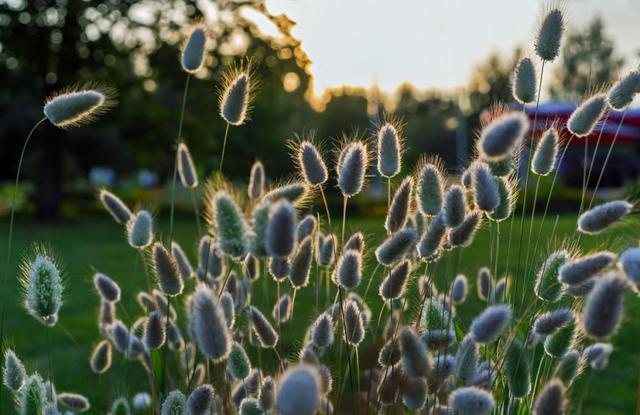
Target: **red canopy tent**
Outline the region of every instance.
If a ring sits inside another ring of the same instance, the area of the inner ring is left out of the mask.
[[[618,131],[616,143],[640,143],[640,108],[632,108],[623,112],[615,111],[611,111],[603,117],[591,135],[585,138],[572,137],[571,144],[583,144],[583,140],[587,139],[590,144],[596,142],[601,131],[602,131],[601,143],[610,143]],[[577,105],[573,103],[563,102],[547,102],[539,105],[535,125],[534,136],[538,136],[555,122],[558,129],[564,139],[568,140],[572,135],[566,128],[567,121]],[[536,114],[536,109],[535,105],[530,105],[525,107],[525,112],[529,118],[531,127],[533,127]]]

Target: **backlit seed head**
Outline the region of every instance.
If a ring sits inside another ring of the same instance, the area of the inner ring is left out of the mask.
[[[307,215],[298,223],[297,230],[297,240],[302,241],[305,237],[310,236],[315,233],[317,225],[317,221],[315,216],[311,215]]]
[[[519,112],[508,112],[495,119],[483,129],[477,144],[477,148],[483,159],[492,161],[501,160],[511,155],[522,140],[528,128],[528,120],[526,116]]]
[[[333,275],[333,281],[343,288],[349,290],[358,287],[362,279],[362,256],[359,251],[351,250],[347,250],[339,259]]]
[[[470,332],[475,342],[483,344],[487,344],[490,343],[500,336],[511,320],[512,314],[511,306],[504,304],[500,304],[487,307],[484,311],[473,320],[470,328]]]
[[[269,218],[266,230],[266,250],[270,257],[277,258],[285,258],[292,254],[296,243],[297,234],[296,229],[297,221],[295,209],[291,203],[286,200],[282,199],[272,205],[269,211]]]
[[[623,312],[624,293],[628,285],[627,280],[617,271],[613,271],[597,279],[596,284],[587,297],[583,312],[582,318],[584,331],[587,335],[597,338],[605,338],[614,334],[617,330],[622,320]]]
[[[198,176],[189,150],[185,143],[181,142],[178,146],[177,155],[177,168],[182,186],[186,188],[192,189],[198,186]]]
[[[557,414],[560,415],[566,413],[565,387],[559,379],[551,379],[543,388],[541,392],[538,395],[533,406],[533,415],[553,415]]]
[[[279,380],[275,406],[278,412],[282,415],[313,415],[317,410],[320,400],[320,389],[321,381],[317,371],[313,366],[305,365],[298,365],[287,370]]]
[[[43,246],[36,245],[33,249],[33,254],[32,258],[25,258],[20,267],[20,280],[24,293],[24,305],[28,312],[39,321],[48,326],[54,326],[58,318],[58,313],[63,303],[62,296],[64,289],[61,272],[58,262]]]
[[[152,311],[149,315],[146,321],[143,340],[145,347],[150,350],[154,350],[160,348],[164,343],[166,338],[165,325],[165,318],[157,311]]]
[[[622,200],[616,200],[599,205],[583,213],[578,220],[578,230],[583,233],[590,234],[599,234],[614,224],[622,220],[625,216],[631,212],[633,205],[626,201]]]
[[[3,376],[3,384],[9,389],[15,392],[18,392],[25,382],[27,378],[25,367],[12,350],[7,348],[4,353]]]
[[[524,56],[518,63],[515,69],[512,84],[512,95],[517,101],[523,104],[528,104],[533,102],[536,98],[537,77],[534,65],[530,58]]]
[[[352,197],[358,194],[362,190],[369,161],[368,158],[368,152],[366,144],[361,141],[354,141],[345,145],[341,150],[338,157],[337,169],[338,181],[338,185],[342,193],[346,197]]]
[[[256,398],[248,397],[243,399],[240,403],[239,410],[239,415],[261,415],[265,413],[260,406],[260,401]]]
[[[274,407],[275,403],[275,388],[276,388],[274,380],[269,375],[263,379],[262,384],[260,390],[259,399],[262,410],[269,411]]]
[[[472,335],[466,335],[458,347],[456,358],[456,366],[455,373],[458,378],[467,384],[476,375],[478,362],[478,346],[471,336]]]
[[[611,344],[607,343],[595,343],[584,349],[582,357],[587,364],[592,368],[597,370],[601,370],[607,367],[610,354],[613,352],[613,348]]]
[[[399,331],[398,337],[402,358],[403,369],[407,376],[412,377],[426,377],[431,371],[433,364],[431,357],[425,346],[412,329],[405,327]]]
[[[46,401],[46,392],[44,383],[39,374],[35,373],[26,379],[23,386],[19,391],[19,414],[21,415],[42,414]]]
[[[320,266],[325,267],[332,265],[335,259],[335,255],[334,254],[336,239],[335,235],[331,234],[322,238],[321,244],[319,242],[318,256],[317,261]]]
[[[356,232],[346,241],[343,249],[346,250],[352,249],[358,251],[363,255],[365,248],[365,242],[364,235],[360,232]]]
[[[575,318],[572,317],[566,324],[551,335],[547,337],[544,342],[544,347],[546,354],[552,357],[560,358],[566,354],[571,348],[573,348],[580,338]]]
[[[383,346],[380,351],[378,355],[377,363],[383,367],[387,367],[392,366],[399,362],[401,358],[401,353],[399,343],[397,339],[389,339]]]
[[[405,226],[410,211],[412,199],[413,179],[409,176],[404,179],[396,191],[392,200],[386,217],[385,228],[389,233],[393,233]]]
[[[393,177],[399,173],[401,168],[401,140],[399,133],[394,125],[390,123],[386,123],[377,131],[377,167],[381,176],[389,178]]]
[[[450,228],[454,228],[462,224],[464,220],[466,212],[466,206],[465,193],[460,185],[454,185],[450,187],[445,195],[444,202],[442,210],[443,220],[446,226]]]
[[[254,200],[259,198],[263,195],[265,187],[265,172],[263,164],[259,161],[255,161],[251,168],[249,181],[248,188],[248,195],[250,199]]]
[[[95,120],[98,116],[103,114],[110,108],[115,105],[114,94],[113,90],[107,88],[89,89],[79,89],[69,88],[53,95],[46,100],[43,110],[45,116],[54,126],[64,129],[85,125]]]
[[[230,125],[238,126],[243,124],[246,121],[249,110],[249,106],[251,101],[251,79],[249,71],[243,70],[233,70],[226,73],[224,77],[222,93],[219,102],[219,109],[221,117]]]
[[[559,53],[562,35],[564,31],[564,20],[562,12],[560,9],[555,8],[548,11],[543,18],[539,26],[537,35],[534,43],[536,53],[543,61],[552,61],[557,57]]]
[[[569,323],[573,318],[573,313],[570,309],[564,308],[559,308],[543,314],[537,317],[534,323],[534,331],[540,336],[548,336],[554,333],[559,329]]]
[[[598,122],[604,115],[607,109],[607,102],[605,94],[596,94],[585,101],[578,107],[574,111],[569,118],[567,122],[567,129],[573,134],[579,137],[584,137],[589,135],[592,133]]]
[[[509,389],[512,395],[516,397],[524,397],[530,392],[530,377],[529,362],[526,351],[519,339],[515,338],[511,343],[507,351],[505,358],[505,371]]]
[[[100,273],[96,273],[93,278],[94,285],[100,296],[104,301],[113,302],[118,302],[120,299],[121,292],[120,288],[111,278],[104,274]]]
[[[285,259],[275,258],[269,258],[269,273],[273,276],[274,280],[278,281],[282,281],[283,279],[288,277],[291,271],[291,264],[288,259],[284,258]]]
[[[310,274],[313,256],[313,243],[312,236],[306,236],[298,245],[297,250],[291,261],[291,269],[289,275],[289,279],[293,287],[297,289],[305,287],[308,283]]]
[[[553,126],[543,133],[536,145],[536,148],[534,152],[531,168],[532,172],[540,176],[546,176],[552,172],[555,168],[559,147],[559,137],[557,131]]]
[[[114,345],[118,351],[122,353],[126,353],[130,340],[129,330],[127,328],[121,321],[117,321],[111,325],[110,330],[110,336],[113,341]]]
[[[468,285],[467,278],[462,274],[458,274],[454,280],[451,290],[451,298],[455,305],[462,304],[465,300],[467,295],[468,289]]]
[[[559,279],[562,283],[570,285],[578,285],[583,283],[600,273],[614,263],[616,256],[614,253],[607,251],[600,251],[571,261],[563,265],[559,271]]]
[[[471,175],[472,183],[472,187],[475,205],[479,209],[486,212],[491,212],[499,206],[500,202],[500,196],[498,186],[495,179],[488,166],[484,163],[476,163]]]
[[[388,267],[400,260],[408,253],[415,248],[417,236],[415,229],[405,227],[387,238],[375,251],[376,258],[380,264]]]
[[[109,213],[117,223],[124,225],[128,223],[132,216],[132,214],[128,207],[123,203],[121,199],[114,194],[104,189],[99,192],[99,198],[101,202],[104,207]]]
[[[360,316],[360,308],[356,302],[348,299],[344,305],[344,340],[348,343],[356,346],[361,343],[365,335],[362,318]]]
[[[580,374],[583,368],[583,361],[579,352],[574,350],[566,353],[561,358],[552,376],[561,380],[563,384],[570,386],[575,378]]]
[[[493,397],[490,393],[476,387],[462,387],[454,390],[449,397],[449,405],[453,411],[454,414],[467,415],[487,415],[491,413],[495,405]]]
[[[169,393],[162,404],[160,411],[160,415],[167,415],[182,414],[186,413],[187,409],[186,402],[186,397],[178,390],[174,390]]]
[[[144,392],[140,392],[135,395],[134,396],[132,400],[133,408],[139,411],[147,409],[151,407],[151,397],[148,393]]]
[[[233,297],[227,290],[220,296],[220,305],[222,309],[228,327],[231,328],[234,326],[235,320],[235,307]]]
[[[245,257],[248,252],[249,245],[248,228],[243,214],[238,205],[231,195],[225,191],[218,191],[213,198],[211,206],[212,210],[211,218],[219,249],[225,254],[235,259],[240,259]]]
[[[210,413],[210,408],[212,403],[214,391],[212,386],[208,384],[204,384],[196,387],[190,395],[187,401],[187,407],[189,415],[206,415]]]
[[[112,360],[112,351],[111,344],[107,340],[103,340],[95,347],[93,352],[91,356],[90,363],[92,371],[97,374],[101,374],[106,372],[110,368]]]
[[[417,248],[418,256],[424,261],[428,262],[438,257],[440,251],[442,247],[443,240],[447,228],[444,222],[442,213],[433,217],[429,225],[417,244]]]
[[[541,299],[550,302],[555,302],[563,295],[563,287],[559,280],[559,275],[561,267],[571,261],[571,255],[565,250],[559,250],[552,253],[544,262],[541,266],[537,274],[534,289],[535,294]]]
[[[194,272],[188,258],[178,243],[172,240],[171,245],[171,253],[177,266],[181,276],[183,280],[187,280],[194,276]]]
[[[427,388],[428,390],[427,382],[421,378],[410,378],[412,377],[406,379],[402,387],[402,397],[404,405],[411,410],[418,410],[425,405],[427,397]]]
[[[141,210],[134,215],[133,215],[127,223],[127,237],[130,246],[137,249],[142,249],[148,247],[153,240],[153,218],[149,212],[145,210]]]
[[[261,347],[264,348],[273,348],[277,344],[279,336],[267,319],[256,307],[250,305],[249,314],[250,320],[253,333],[256,335]]]
[[[492,283],[491,271],[488,267],[484,267],[479,270],[477,277],[477,290],[478,296],[480,300],[486,301],[489,296],[490,291]]]
[[[247,377],[251,369],[251,364],[249,358],[244,349],[239,343],[233,342],[231,346],[231,350],[228,356],[226,366],[227,364],[227,371],[232,378],[237,379],[243,379]]]
[[[326,313],[322,313],[316,320],[313,324],[311,328],[311,340],[314,346],[320,349],[326,348],[333,344],[334,339],[333,326],[333,321],[330,315]]]
[[[198,253],[199,251],[198,262],[198,277],[201,281],[205,281],[209,275],[213,278],[218,278],[224,274],[225,268],[225,264],[223,256],[218,247],[218,244],[210,236],[206,235],[200,239]]]
[[[310,186],[315,186],[323,184],[328,179],[328,171],[320,153],[314,144],[310,141],[304,140],[297,145],[296,156],[296,161],[301,174],[305,181]]]
[[[411,268],[410,261],[406,260],[401,262],[390,270],[389,274],[385,277],[380,286],[379,293],[382,299],[386,301],[399,298],[404,295],[406,286]]]
[[[495,222],[500,222],[508,219],[511,215],[516,202],[517,196],[515,192],[517,184],[515,179],[502,177],[495,177],[499,198],[499,204],[493,211],[487,214],[490,219]]]
[[[278,300],[274,306],[272,312],[272,316],[275,321],[282,323],[288,321],[291,316],[291,308],[292,304],[291,295],[284,293]]]
[[[638,291],[640,288],[640,248],[629,248],[623,252],[620,256],[619,265],[626,275],[628,279],[634,286]]]
[[[428,216],[437,215],[441,211],[443,200],[443,176],[442,161],[436,160],[432,163],[426,161],[419,171],[417,181],[416,196],[418,208],[423,215]]]
[[[640,92],[640,72],[636,71],[632,71],[628,74],[619,80],[612,86],[607,95],[607,100],[610,106],[615,110],[619,111],[623,110],[631,103],[638,92]]]
[[[199,286],[192,297],[190,323],[193,329],[198,347],[203,354],[215,362],[221,361],[227,358],[231,350],[231,336],[228,329],[227,322],[222,309],[215,292],[204,286]]]
[[[152,255],[154,271],[160,288],[165,296],[175,296],[181,294],[184,288],[184,283],[175,261],[172,256],[161,243],[157,242],[153,245]]]
[[[262,201],[272,203],[279,201],[281,199],[285,199],[298,208],[303,205],[308,201],[311,194],[310,188],[304,181],[291,181],[273,188],[262,197]]]
[[[204,61],[207,39],[207,30],[203,25],[198,24],[190,28],[190,32],[182,48],[181,63],[183,70],[190,74],[194,74],[202,68]]]
[[[467,247],[473,242],[476,232],[482,223],[482,219],[483,217],[480,211],[472,211],[467,214],[461,224],[457,227],[449,230],[448,241],[452,247]]]
[[[73,411],[78,412],[82,412],[86,411],[90,409],[90,404],[88,399],[82,395],[74,393],[60,393],[57,397],[57,402],[61,405]]]

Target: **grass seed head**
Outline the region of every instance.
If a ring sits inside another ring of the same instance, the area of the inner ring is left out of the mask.
[[[534,42],[536,54],[544,61],[552,61],[558,56],[563,32],[565,27],[563,14],[561,10],[557,8],[555,8],[548,11],[543,18],[539,26],[537,34]]]
[[[102,374],[106,372],[111,366],[112,360],[112,351],[111,344],[108,340],[103,340],[96,345],[90,359],[90,365],[93,372],[97,374]]]
[[[466,213],[466,206],[465,193],[460,185],[452,185],[445,194],[442,210],[443,219],[446,226],[450,228],[458,227],[464,220]]]
[[[306,183],[310,186],[315,186],[322,185],[328,178],[328,173],[326,165],[320,153],[314,144],[310,141],[304,140],[297,147],[296,155],[298,167]]]
[[[255,161],[251,168],[248,187],[248,195],[251,200],[255,200],[260,198],[264,194],[265,188],[265,172],[263,164],[259,161]]]
[[[249,358],[244,349],[239,343],[233,342],[231,346],[231,350],[227,359],[226,365],[227,367],[227,371],[232,378],[237,379],[243,379],[247,377],[251,369],[251,364]]]
[[[328,347],[332,344],[334,340],[333,325],[333,320],[330,315],[326,313],[322,313],[316,320],[313,324],[311,330],[311,334],[310,339],[314,346],[320,349],[324,349]]]
[[[514,73],[512,85],[512,95],[520,104],[528,104],[534,102],[536,98],[537,78],[534,64],[530,58],[525,57],[520,60],[516,66]]]
[[[451,290],[451,298],[454,304],[458,305],[464,303],[467,295],[468,289],[468,284],[467,279],[462,273],[456,276],[453,282]]]
[[[183,393],[178,390],[174,390],[169,393],[162,404],[160,411],[160,415],[168,415],[183,414],[187,412],[186,398]]]
[[[415,248],[417,236],[415,229],[405,227],[387,238],[375,251],[376,258],[380,264],[388,267],[400,260],[408,253]]]
[[[67,392],[58,394],[57,398],[57,402],[61,405],[75,412],[84,412],[90,409],[90,403],[88,399],[84,396],[76,393],[65,393]]]
[[[278,341],[279,335],[263,314],[255,306],[250,306],[249,314],[252,330],[256,335],[261,348],[274,348]]]
[[[604,115],[607,109],[607,102],[605,94],[596,94],[585,101],[578,107],[574,111],[569,118],[567,122],[567,129],[573,134],[579,137],[585,137],[591,134],[599,121]]]
[[[352,300],[347,300],[344,305],[344,340],[349,344],[357,346],[363,341],[365,333],[362,319],[360,314],[360,308],[356,302]]]
[[[425,163],[419,171],[418,176],[416,194],[417,204],[420,211],[423,215],[428,216],[436,215],[441,211],[443,200],[443,175],[440,161],[434,163]]]
[[[100,115],[104,113],[115,104],[113,91],[107,88],[90,89],[75,89],[72,88],[55,94],[46,100],[43,110],[45,117],[55,126],[64,129],[85,125],[93,121]]]
[[[409,377],[424,377],[428,376],[433,366],[432,359],[424,344],[412,329],[405,327],[400,330],[398,337],[402,359],[402,363],[405,374]]]
[[[543,133],[541,138],[538,141],[533,156],[531,168],[532,172],[540,176],[547,176],[555,169],[559,146],[559,136],[556,128],[552,127]]]
[[[25,382],[27,378],[26,370],[23,364],[13,351],[13,350],[7,348],[4,352],[3,377],[3,384],[9,389],[14,392],[18,392]]]
[[[495,405],[493,397],[490,392],[474,387],[462,387],[454,390],[449,396],[449,406],[453,409],[453,413],[463,415],[487,415],[491,413]]]
[[[599,205],[583,213],[578,219],[578,230],[583,233],[588,234],[598,234],[604,231],[611,226],[620,221],[630,213],[633,206],[631,203],[623,200],[616,200]]]
[[[289,275],[289,279],[292,285],[296,290],[304,287],[309,283],[309,279],[313,257],[313,241],[312,236],[306,236],[298,245],[297,250],[291,261],[291,269]]]
[[[143,340],[145,347],[149,350],[159,349],[164,343],[166,338],[165,327],[165,320],[159,311],[152,311],[148,316],[145,326]]]
[[[39,321],[48,326],[54,326],[58,319],[58,314],[63,302],[62,297],[64,289],[62,274],[57,261],[43,246],[36,245],[33,249],[34,253],[32,258],[25,258],[20,266],[21,274],[20,280],[24,293],[24,303],[25,307],[30,314]]]
[[[566,402],[565,395],[566,389],[562,382],[558,379],[554,378],[545,384],[535,401],[533,407],[533,415],[561,415],[565,413],[567,404]]]
[[[110,302],[117,302],[120,300],[121,292],[120,288],[111,278],[104,274],[100,273],[96,273],[93,278],[94,285],[100,296],[102,300]]]
[[[455,374],[460,380],[466,383],[470,381],[476,375],[478,363],[478,346],[477,344],[470,335],[466,335],[458,347],[456,355],[456,365]]]
[[[396,176],[400,172],[401,166],[401,140],[399,136],[399,133],[391,123],[386,123],[377,131],[377,167],[381,176],[389,178]]]
[[[157,242],[153,245],[152,254],[154,271],[157,278],[158,284],[164,295],[169,296],[175,296],[181,294],[184,288],[184,282],[178,268],[177,264],[172,256],[161,243]]]
[[[317,225],[317,221],[315,216],[309,214],[304,217],[298,224],[297,229],[297,241],[301,241],[308,236],[312,236],[315,232]]]
[[[411,269],[411,264],[409,260],[404,260],[392,268],[382,282],[379,289],[379,294],[384,301],[388,301],[402,297],[405,293],[405,291]]]
[[[505,304],[500,304],[487,307],[484,311],[473,320],[470,328],[470,332],[475,342],[483,344],[487,344],[492,342],[499,337],[510,322],[512,317],[512,310],[510,306]]]
[[[283,374],[278,383],[275,406],[278,412],[282,415],[313,415],[318,408],[320,400],[320,390],[321,382],[317,370],[312,366],[302,364],[291,368]]]
[[[526,116],[519,112],[509,112],[495,119],[483,129],[477,144],[477,148],[483,159],[493,161],[501,160],[511,156],[519,144],[523,139],[524,135],[528,129],[528,120]]]
[[[123,203],[121,199],[114,194],[104,189],[99,192],[99,198],[101,202],[104,207],[109,213],[117,223],[125,225],[128,223],[132,216],[132,214],[128,207]]]
[[[251,79],[249,71],[240,71],[234,70],[225,75],[223,92],[220,98],[219,104],[221,117],[230,125],[238,126],[243,124],[246,121],[251,100]]]
[[[183,250],[177,242],[173,241],[171,243],[171,253],[177,266],[180,273],[182,279],[186,281],[187,280],[194,276],[194,272],[190,262],[187,256]]]
[[[240,259],[245,257],[248,252],[249,245],[248,228],[243,214],[238,205],[231,195],[225,191],[220,191],[215,194],[212,203],[212,219],[214,231],[216,236],[219,249],[225,254],[235,259]]]
[[[418,255],[422,260],[429,261],[433,259],[437,259],[442,246],[446,230],[446,226],[443,217],[442,213],[434,216],[429,225],[417,244],[417,249]]]
[[[396,191],[392,200],[386,217],[385,228],[389,233],[393,233],[405,226],[410,212],[412,199],[413,179],[409,176],[404,179]]]
[[[616,255],[614,253],[607,251],[601,251],[583,257],[575,259],[563,265],[559,270],[559,279],[562,283],[570,285],[577,285],[581,284],[600,273],[613,264],[616,259]]]
[[[357,288],[359,286],[362,279],[362,256],[359,251],[353,250],[346,250],[339,259],[334,272],[333,277],[334,282],[344,289],[349,290]]]
[[[636,70],[637,71],[632,71],[624,77],[619,80],[612,86],[607,95],[608,104],[615,110],[620,111],[624,110],[633,100],[637,93],[640,92],[640,72]]]
[[[343,147],[339,154],[337,166],[338,181],[338,185],[344,197],[352,197],[358,194],[362,190],[369,161],[368,156],[367,145],[360,141],[353,141]]]
[[[178,146],[177,155],[177,168],[182,186],[189,189],[195,189],[198,185],[198,178],[196,169],[189,150],[185,143],[181,142]]]
[[[500,196],[497,183],[487,164],[479,162],[481,163],[476,163],[472,173],[472,186],[474,201],[477,208],[486,212],[492,212],[500,205]]]
[[[201,286],[196,289],[191,301],[191,324],[193,325],[197,344],[201,352],[210,359],[217,363],[227,358],[231,350],[231,336],[227,327],[227,321],[219,301],[215,292],[208,288]]]
[[[629,248],[623,252],[620,256],[619,264],[621,269],[623,270],[628,279],[634,286],[636,290],[640,290],[640,248]]]
[[[207,40],[207,33],[206,29],[203,25],[199,24],[193,26],[182,48],[181,63],[182,69],[188,73],[193,74],[197,72],[203,67]]]
[[[587,297],[583,310],[583,315],[582,317],[584,332],[588,335],[595,338],[605,338],[614,334],[617,330],[621,322],[623,315],[623,309],[624,295],[625,291],[628,286],[627,280],[617,271],[613,271],[597,279],[596,284]]]
[[[297,221],[295,207],[288,201],[283,199],[271,205],[266,231],[266,250],[270,257],[277,258],[286,258],[293,253],[296,243],[297,234],[296,229]]]

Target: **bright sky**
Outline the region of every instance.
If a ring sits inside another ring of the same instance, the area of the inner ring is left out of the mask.
[[[339,85],[370,86],[375,80],[383,90],[390,91],[405,81],[410,81],[419,88],[452,88],[466,84],[474,64],[480,62],[492,51],[510,53],[514,46],[521,45],[531,50],[536,26],[544,6],[549,2],[526,0],[266,0],[272,14],[285,13],[297,23],[294,32],[313,61],[312,69],[316,83],[316,92]],[[583,27],[596,15],[602,15],[607,33],[614,38],[617,48],[627,59],[629,69],[640,62],[635,51],[640,50],[640,0],[564,0],[564,6],[569,27]]]

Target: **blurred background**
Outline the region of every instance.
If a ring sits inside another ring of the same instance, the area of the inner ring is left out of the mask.
[[[0,9],[0,213],[6,216],[20,148],[30,127],[40,118],[44,98],[68,86],[98,83],[116,89],[119,105],[93,125],[65,132],[47,125],[37,133],[27,153],[18,214],[47,222],[90,214],[96,209],[95,192],[100,186],[112,189],[126,201],[140,201],[159,210],[167,208],[167,179],[171,174],[174,143],[185,76],[177,61],[186,26],[194,20],[205,20],[212,33],[206,65],[191,84],[183,132],[203,178],[218,165],[224,129],[217,107],[219,81],[225,68],[252,60],[259,86],[249,124],[231,130],[226,175],[233,180],[246,180],[251,163],[259,156],[272,179],[294,172],[284,143],[295,134],[313,134],[325,143],[328,151],[343,134],[369,135],[385,114],[393,114],[405,123],[406,164],[410,169],[421,152],[440,154],[452,172],[467,164],[482,113],[496,103],[511,104],[510,79],[514,65],[522,55],[531,55],[536,23],[545,3],[495,0],[479,4],[406,1],[391,9],[384,2],[291,0],[245,1],[1,0]],[[632,0],[592,1],[565,1],[568,26],[561,57],[546,67],[541,106],[547,120],[565,119],[588,91],[602,89],[637,64],[640,51],[640,5]],[[603,196],[635,186],[640,173],[640,112],[630,109],[601,186]],[[581,140],[575,140],[560,168],[560,186],[551,209],[572,208],[582,184],[582,164],[591,162],[592,150],[585,159]],[[620,116],[613,115],[603,126],[605,146],[612,137]],[[374,182],[369,194],[359,202],[385,195]],[[598,172],[606,151],[597,153],[594,167]]]

